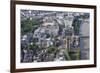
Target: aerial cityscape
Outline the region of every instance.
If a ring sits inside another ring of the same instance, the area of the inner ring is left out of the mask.
[[[89,42],[89,35],[90,15],[89,13],[81,12],[77,12],[57,11],[53,11],[35,10],[20,10],[20,15],[21,21],[20,19],[21,27],[21,32],[20,30],[21,36],[21,63],[39,62],[43,62],[58,61],[63,61],[80,60],[88,60],[90,58],[89,55],[89,49],[90,51]]]

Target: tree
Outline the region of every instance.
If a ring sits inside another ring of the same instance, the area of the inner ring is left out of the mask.
[[[53,53],[57,51],[57,47],[53,46],[49,46],[47,49],[48,53]]]
[[[76,17],[75,18],[72,25],[74,28],[74,34],[77,35],[79,34],[79,32],[81,21],[80,21],[78,16]]]
[[[28,45],[29,50],[38,49],[38,44],[37,46],[34,42],[33,44]]]
[[[25,33],[31,32],[38,27],[39,23],[39,22],[33,19],[32,20],[28,19],[24,20],[21,20],[21,33],[23,34],[27,34]]]

